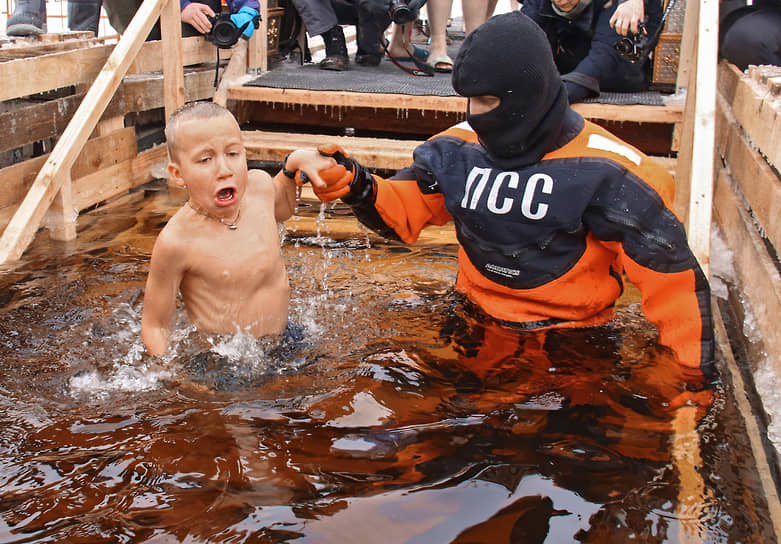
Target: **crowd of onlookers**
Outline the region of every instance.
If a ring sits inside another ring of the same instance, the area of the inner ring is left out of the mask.
[[[601,91],[632,92],[647,89],[650,77],[650,56],[661,31],[666,7],[661,0],[621,0],[606,3],[589,0],[510,0],[510,9],[518,9],[540,26],[547,36],[557,66],[566,85],[570,103],[599,95]],[[350,60],[343,25],[355,25],[357,50],[352,62],[364,66],[376,66],[387,56],[397,61],[427,64],[433,72],[450,73],[454,64],[448,49],[453,0],[290,0],[301,19],[308,35],[322,37],[326,54],[319,64],[323,70],[344,71],[350,68]],[[744,70],[749,64],[781,64],[781,0],[720,0],[719,54]],[[105,10],[111,26],[123,33],[143,0],[68,0],[68,25],[71,30],[91,30],[97,34],[101,7]],[[7,21],[7,35],[24,36],[45,32],[46,0],[16,0],[14,13]],[[221,0],[180,0],[184,36],[207,34],[211,28],[215,14],[222,9]],[[498,0],[460,0],[464,35],[469,34],[493,15]],[[232,0],[227,2],[231,20],[248,38],[253,33],[260,8],[258,0]],[[415,22],[400,23],[395,15],[402,10],[413,11],[413,18],[426,20],[427,49],[418,45],[411,37]],[[159,39],[159,26],[150,33],[150,39]]]

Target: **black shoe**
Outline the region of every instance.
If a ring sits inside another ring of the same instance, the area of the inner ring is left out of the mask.
[[[365,53],[357,53],[355,59],[356,64],[367,66],[378,66],[382,59],[382,55],[378,54]]]
[[[27,36],[44,34],[46,31],[46,13],[45,0],[17,0],[14,13],[7,21],[6,34],[10,36]]]
[[[338,71],[345,71],[349,69],[349,59],[345,57],[330,56],[323,59],[319,64],[320,69]]]
[[[97,36],[99,28],[99,21],[102,3],[102,0],[68,0],[67,4],[68,22],[68,28],[72,31],[90,31]]]
[[[345,37],[341,26],[337,25],[321,35],[325,44],[326,58],[321,61],[319,65],[320,69],[339,71],[344,71],[348,69],[349,61]]]

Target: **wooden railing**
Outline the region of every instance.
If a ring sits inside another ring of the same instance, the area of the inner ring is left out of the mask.
[[[0,101],[50,90],[52,78],[61,87],[92,78],[91,66],[106,59],[102,69],[94,75],[94,81],[32,183],[25,197],[8,223],[0,239],[0,263],[18,260],[29,245],[45,217],[50,234],[54,239],[67,240],[75,238],[78,211],[73,198],[71,168],[92,134],[128,70],[159,69],[162,57],[164,106],[166,118],[185,101],[182,43],[179,0],[145,0],[116,46],[97,47],[88,51],[87,74],[61,57],[37,61],[48,70],[28,70],[23,78],[10,73],[3,79],[16,83],[4,86]],[[229,67],[232,74],[249,70],[263,70],[267,69],[266,40],[266,2],[261,2],[261,26],[251,41],[240,40],[233,53]],[[162,39],[160,55],[150,59],[136,59],[153,24],[160,17]],[[11,71],[23,69],[23,61],[6,63],[5,69]]]

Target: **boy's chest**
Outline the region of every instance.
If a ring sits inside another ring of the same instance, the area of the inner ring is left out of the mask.
[[[225,231],[219,236],[200,240],[193,252],[193,258],[190,268],[190,274],[208,282],[227,283],[240,283],[253,282],[266,275],[279,269],[281,258],[279,237],[275,226],[273,228],[256,225],[252,229],[246,222],[241,222],[235,231],[225,227]]]

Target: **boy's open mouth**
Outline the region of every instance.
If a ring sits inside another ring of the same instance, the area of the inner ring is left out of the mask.
[[[230,204],[234,201],[236,192],[234,187],[226,187],[219,190],[216,196],[216,200],[219,205],[226,205]]]

